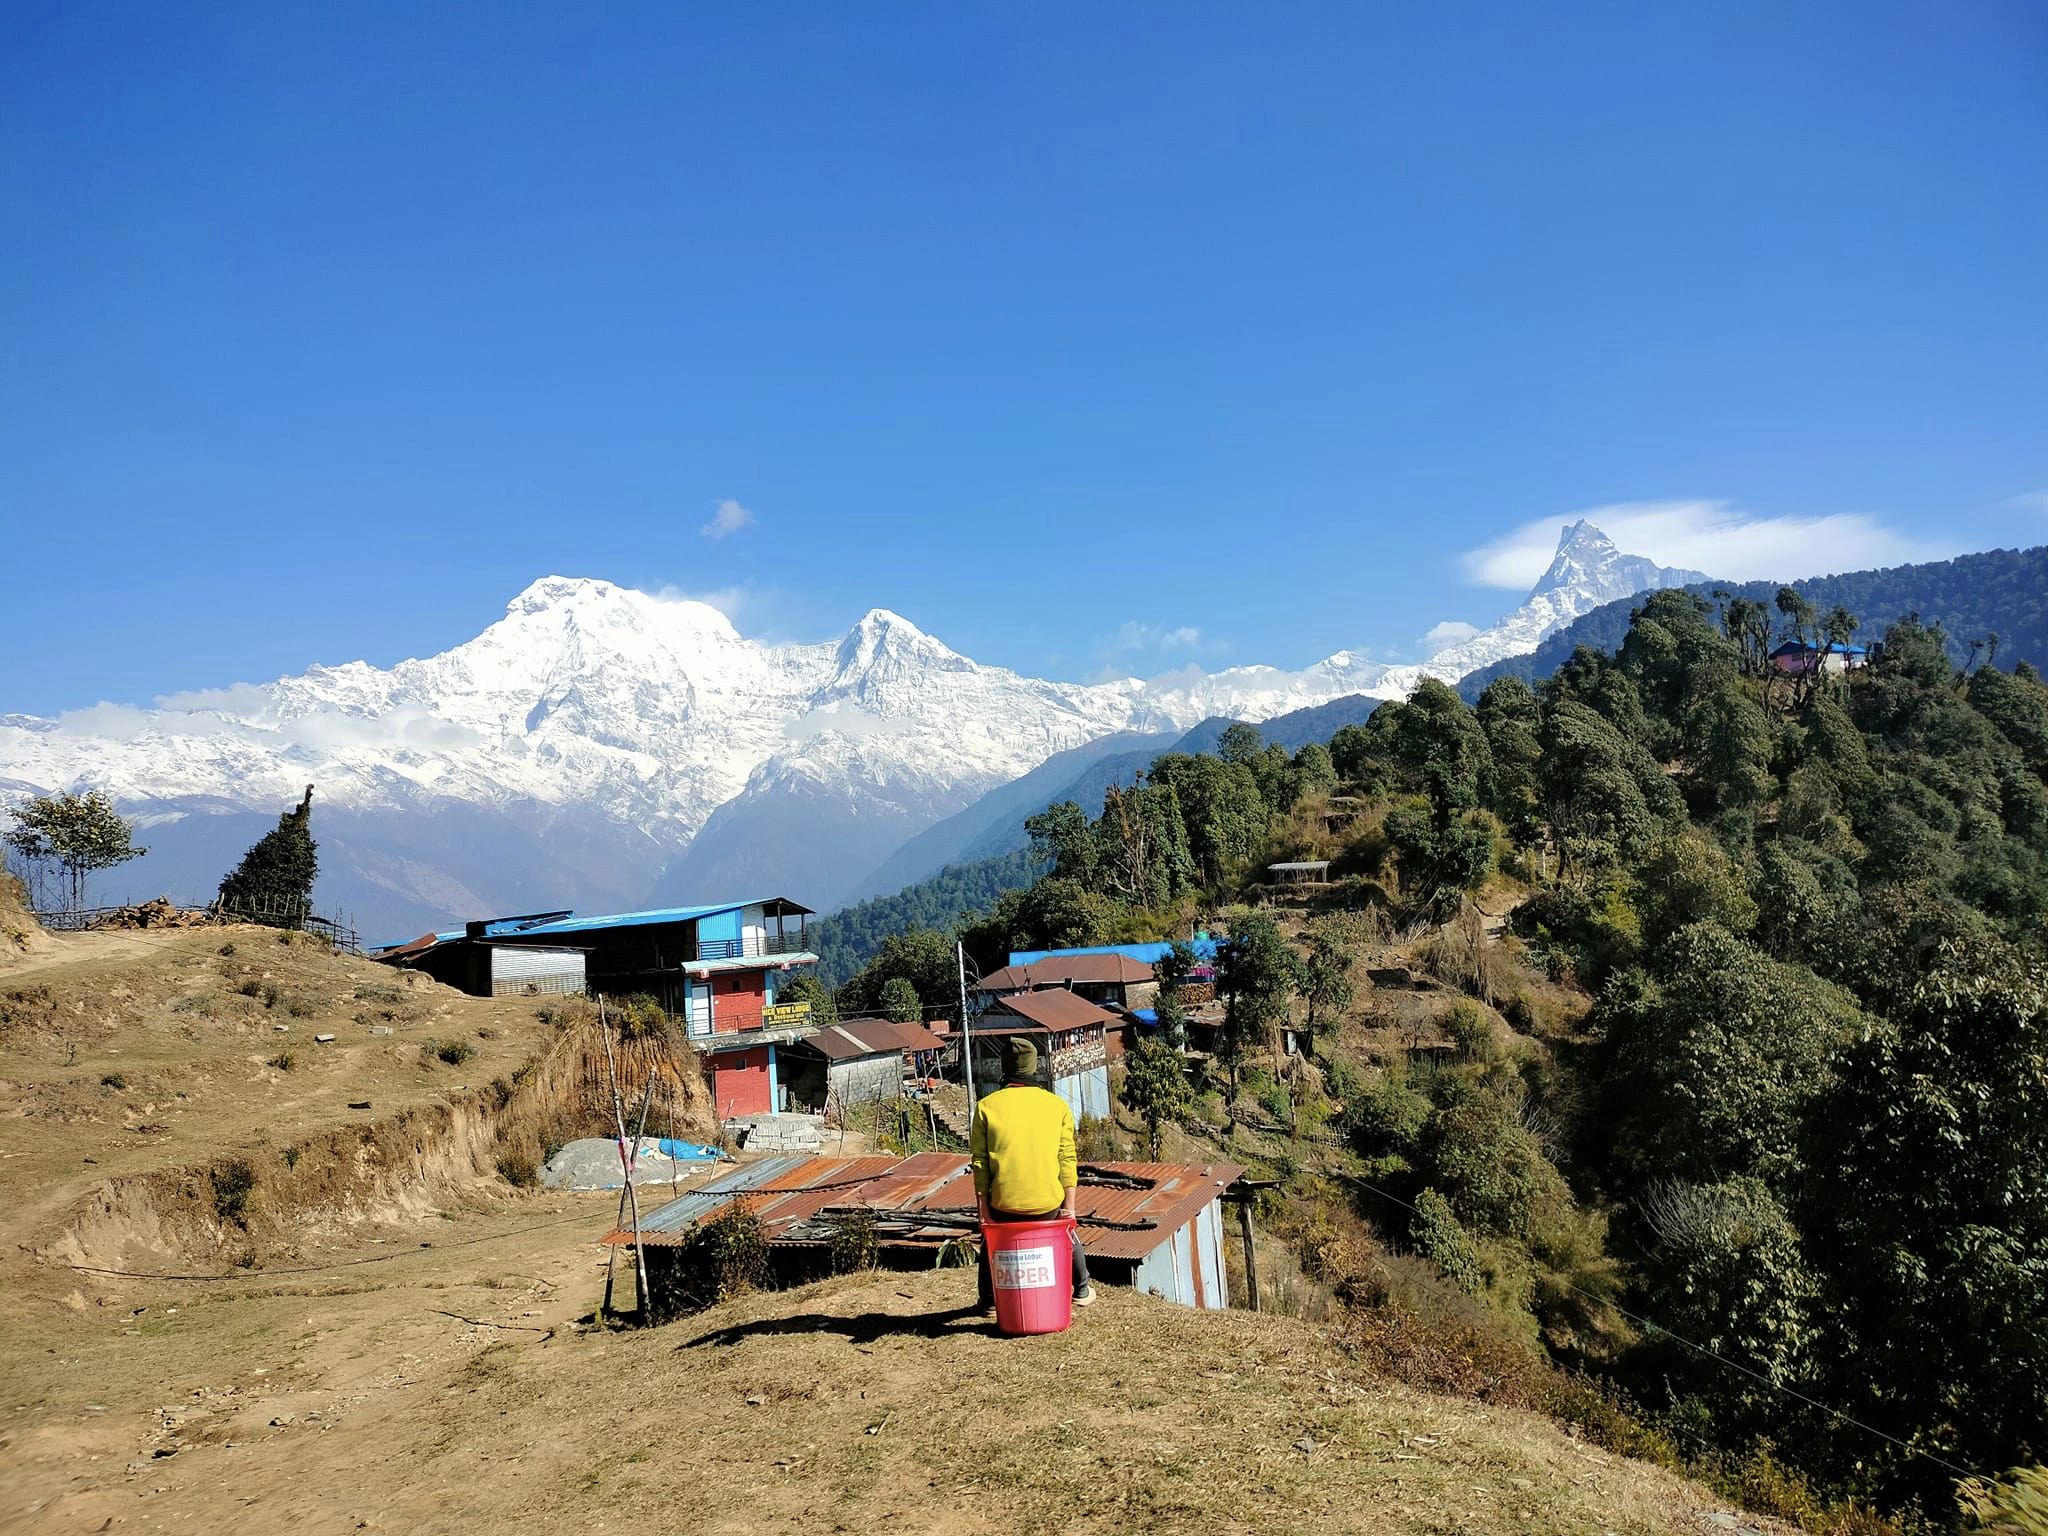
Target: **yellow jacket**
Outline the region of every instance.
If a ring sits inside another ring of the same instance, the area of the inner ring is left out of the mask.
[[[1078,1181],[1074,1120],[1067,1106],[1055,1093],[1034,1086],[1014,1085],[989,1094],[979,1099],[970,1134],[970,1156],[977,1194],[986,1197],[993,1209],[1020,1214],[1048,1213],[1058,1209]]]

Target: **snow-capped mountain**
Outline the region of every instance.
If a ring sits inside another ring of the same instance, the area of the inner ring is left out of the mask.
[[[1382,663],[1346,650],[1295,673],[1259,666],[1233,668],[1214,673],[1156,679],[1146,685],[1146,696],[1174,717],[1228,715],[1257,720],[1350,695],[1403,698],[1427,675],[1454,683],[1472,671],[1532,650],[1553,632],[1598,606],[1639,592],[1706,581],[1707,577],[1695,571],[1663,567],[1644,557],[1625,554],[1596,526],[1582,519],[1563,528],[1555,557],[1524,603],[1489,628],[1417,663]]]
[[[401,938],[453,917],[560,906],[598,908],[776,890],[824,907],[911,835],[1059,753],[1115,732],[1177,730],[1216,714],[1258,719],[1350,694],[1401,695],[1426,671],[1447,677],[1531,648],[1555,627],[1613,597],[1694,577],[1627,556],[1583,522],[1567,531],[1554,564],[1526,604],[1492,630],[1418,667],[1392,667],[1342,653],[1296,673],[1263,667],[1088,685],[1043,681],[972,662],[893,612],[872,610],[836,642],[773,646],[745,639],[717,609],[586,579],[550,576],[532,584],[479,636],[438,655],[381,669],[358,661],[256,685],[167,697],[148,710],[102,705],[53,720],[0,715],[0,792],[103,787],[135,818],[151,855],[103,879],[105,895],[205,896],[244,848],[312,782],[323,857],[321,903],[350,909],[373,938]]]

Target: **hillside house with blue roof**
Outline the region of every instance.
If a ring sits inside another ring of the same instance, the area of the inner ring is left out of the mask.
[[[424,971],[447,983],[484,996],[584,990],[610,996],[649,995],[684,1023],[686,1037],[702,1054],[721,1118],[778,1113],[784,1107],[775,1050],[809,1030],[809,1004],[779,1002],[777,989],[800,967],[818,964],[806,931],[812,909],[780,897],[584,917],[567,911],[480,920],[384,950],[374,958]],[[581,985],[561,984],[580,975]]]

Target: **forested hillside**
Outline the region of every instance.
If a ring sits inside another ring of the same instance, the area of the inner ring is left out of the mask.
[[[1217,977],[1224,1013],[1190,1061],[1171,1045],[1184,1016],[1167,988],[1168,1037],[1134,1053],[1121,1092],[1159,1136],[1181,1124],[1278,1181],[1266,1216],[1396,1361],[1439,1382],[1525,1381],[1517,1350],[1590,1374],[1616,1414],[1599,1432],[1642,1453],[1680,1457],[1821,1530],[1949,1528],[1958,1473],[1993,1474],[2048,1458],[2048,690],[2031,664],[1958,666],[1951,636],[1913,619],[1888,625],[1876,663],[1844,677],[1779,678],[1764,657],[1778,636],[1854,625],[1788,597],[1781,611],[1667,590],[1648,597],[1610,655],[1581,649],[1540,688],[1498,677],[1470,705],[1436,682],[1292,753],[1236,726],[1213,757],[1169,753],[1093,817],[1075,803],[1050,807],[1028,829],[1047,875],[957,927],[984,964],[1011,948],[1185,936],[1196,923],[1228,930]],[[1259,910],[1264,863],[1286,856],[1330,858],[1338,881],[1298,917]],[[857,1004],[951,942],[939,933],[895,942],[848,987]],[[1350,1228],[1368,1231],[1383,1257],[1359,1256]],[[1420,1261],[1433,1293],[1402,1278]]]
[[[1814,578],[1793,583],[1794,589],[1821,612],[1839,606],[1862,619],[1857,636],[1863,643],[1879,639],[1888,625],[1910,614],[1943,630],[1951,660],[1962,666],[1969,658],[1969,644],[1998,635],[2000,657],[2008,667],[2024,660],[2037,667],[2048,666],[2048,546],[2022,550],[1995,550],[1945,561]],[[1469,704],[1496,678],[1510,675],[1531,682],[1551,675],[1581,646],[1609,653],[1622,644],[1639,597],[1606,604],[1550,635],[1534,652],[1475,671],[1460,682],[1459,691]],[[1717,593],[1767,605],[1775,599],[1777,583],[1711,583],[1694,584],[1683,590],[1715,601]]]
[[[818,977],[829,988],[842,985],[865,965],[887,937],[915,928],[951,930],[969,915],[991,907],[1005,891],[1032,885],[1044,867],[1027,849],[1007,854],[949,868],[892,896],[877,897],[813,921],[809,929],[819,961]]]

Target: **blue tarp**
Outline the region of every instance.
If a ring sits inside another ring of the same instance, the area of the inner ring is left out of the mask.
[[[1169,942],[1150,943],[1029,951],[1012,951],[1009,956],[1009,964],[1015,966],[1028,964],[1051,957],[1099,955],[1121,955],[1147,965],[1156,965],[1172,948]],[[1206,933],[1198,935],[1189,942],[1199,963],[1212,963],[1216,956],[1216,941]]]
[[[717,1148],[687,1142],[670,1138],[658,1138],[658,1147],[661,1154],[675,1160],[698,1161],[716,1161],[721,1155]]]

